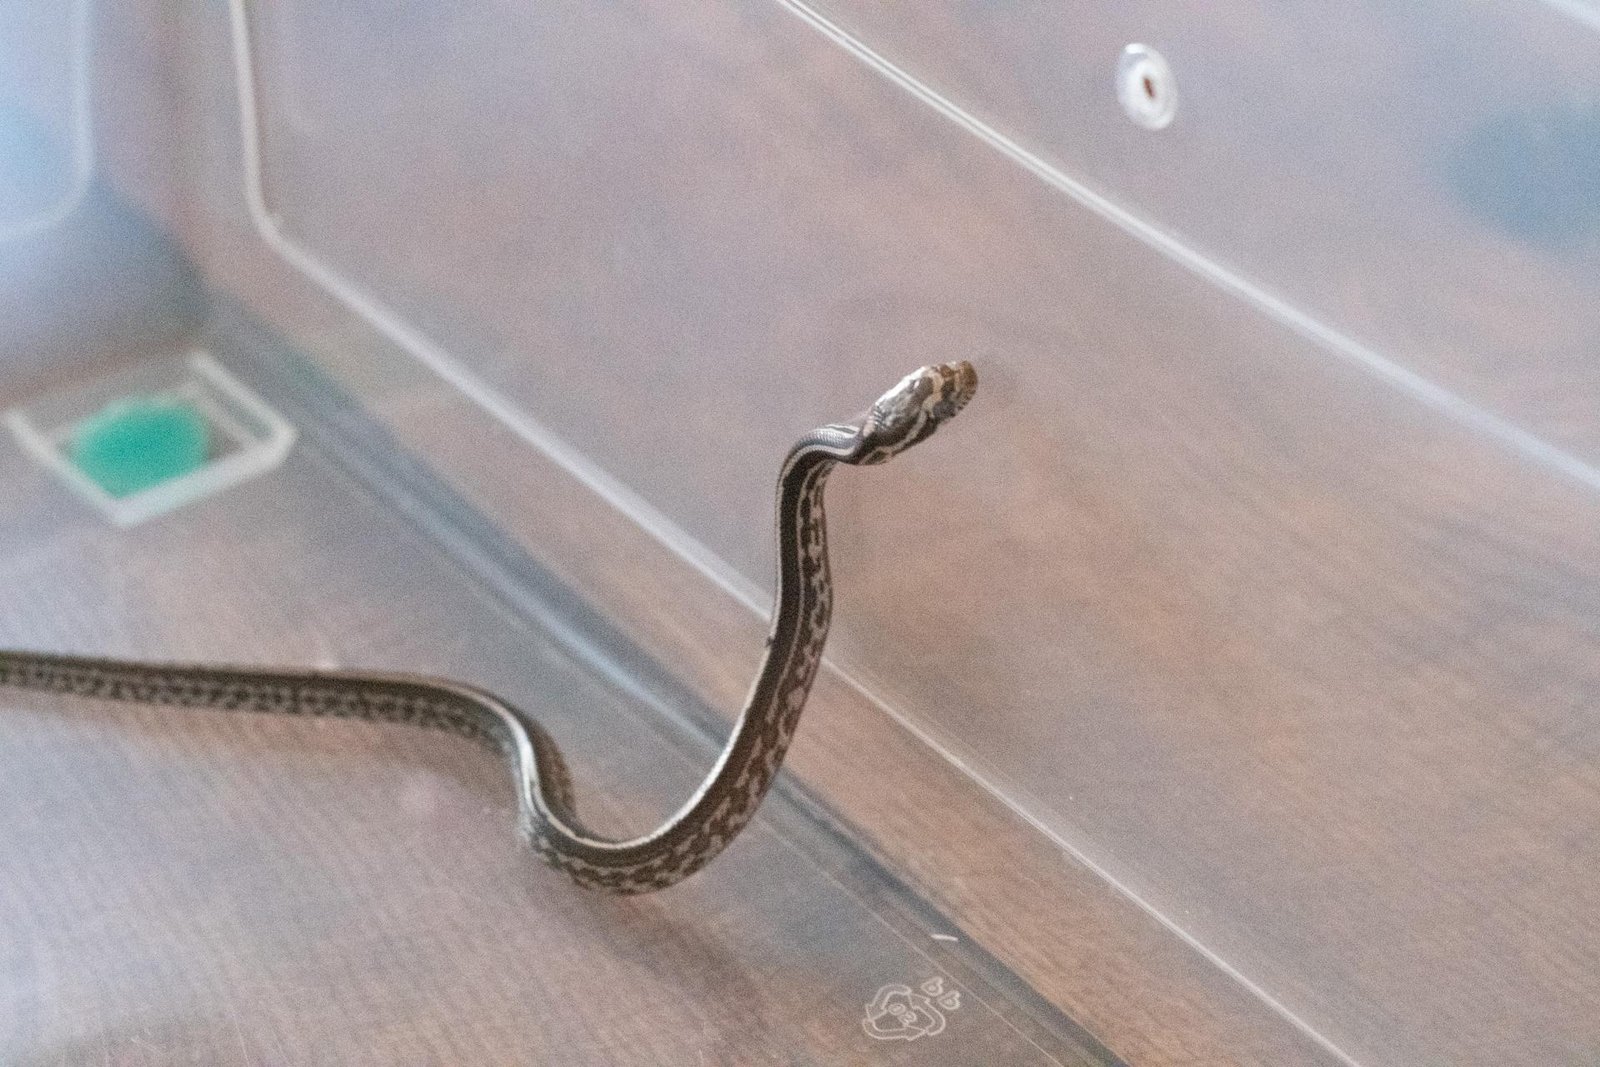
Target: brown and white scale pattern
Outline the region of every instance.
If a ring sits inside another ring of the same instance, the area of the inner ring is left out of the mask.
[[[354,718],[414,725],[472,737],[499,752],[507,761],[517,788],[520,827],[539,856],[584,886],[619,893],[641,893],[666,888],[693,874],[717,856],[750,821],[770,787],[792,740],[820,665],[833,607],[823,490],[837,464],[868,465],[884,462],[927,437],[969,402],[978,381],[970,363],[924,367],[904,378],[855,423],[824,426],[800,439],[787,456],[777,485],[778,587],[766,653],[730,739],[701,787],[675,814],[653,832],[628,840],[603,839],[588,832],[578,818],[571,780],[557,745],[532,718],[491,694],[456,682],[405,675],[153,664],[0,650],[0,686],[158,705]]]

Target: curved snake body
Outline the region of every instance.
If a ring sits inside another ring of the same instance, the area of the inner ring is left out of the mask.
[[[397,674],[170,665],[0,650],[0,686],[161,705],[341,717],[404,723],[461,734],[488,744],[505,756],[517,787],[520,828],[540,857],[584,886],[617,893],[641,893],[666,888],[688,877],[716,857],[753,817],[783,761],[818,670],[831,619],[832,597],[823,493],[829,475],[838,464],[879,464],[924,439],[965,405],[976,389],[976,372],[965,362],[921,368],[904,379],[855,423],[824,426],[803,437],[787,455],[777,485],[778,587],[766,653],[730,739],[699,789],[673,816],[649,834],[627,840],[602,839],[586,830],[577,815],[571,779],[557,745],[534,719],[490,693],[451,681]]]

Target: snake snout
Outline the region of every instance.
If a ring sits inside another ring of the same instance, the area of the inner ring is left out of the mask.
[[[942,424],[965,407],[977,390],[977,374],[970,362],[961,361],[922,367],[908,375],[873,405],[862,427],[862,450],[852,462],[869,464],[880,463],[927,438]]]
[[[936,365],[928,369],[941,381],[940,398],[934,405],[931,413],[935,418],[946,419],[953,416],[964,408],[975,395],[978,383],[977,371],[970,362],[963,360],[956,362]]]

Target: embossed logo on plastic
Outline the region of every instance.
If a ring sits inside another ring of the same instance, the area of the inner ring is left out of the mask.
[[[952,1012],[960,1008],[960,992],[953,989],[946,990],[943,977],[933,977],[914,990],[908,985],[893,983],[881,987],[867,1005],[862,1025],[868,1036],[878,1040],[914,1040],[939,1034],[947,1027],[946,1012]]]

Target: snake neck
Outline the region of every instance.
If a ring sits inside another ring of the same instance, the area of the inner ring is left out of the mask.
[[[824,496],[827,480],[842,456],[829,442],[812,448],[803,442],[792,454],[780,482],[778,498],[777,588],[766,653],[737,727],[765,746],[765,751],[781,760],[816,676],[830,626],[833,602]]]
[[[824,495],[829,476],[840,462],[861,463],[862,439],[857,426],[832,426],[813,432],[795,446],[780,473],[777,506],[777,567],[775,601],[766,652],[736,729],[735,744],[747,733],[773,765],[782,759],[818,671],[831,622],[833,599]]]
[[[828,478],[839,462],[854,462],[859,440],[847,427],[830,427],[806,437],[791,452],[779,476],[777,499],[777,571],[773,613],[762,661],[728,743],[697,799],[725,809],[726,826],[736,832],[759,805],[783,760],[816,677],[830,627],[833,602],[824,496]]]

